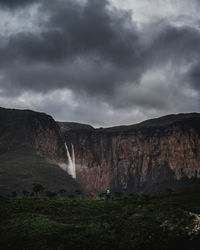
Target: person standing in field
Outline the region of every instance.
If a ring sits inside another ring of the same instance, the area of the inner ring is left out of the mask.
[[[111,189],[107,188],[106,193],[106,200],[110,200],[110,190]]]

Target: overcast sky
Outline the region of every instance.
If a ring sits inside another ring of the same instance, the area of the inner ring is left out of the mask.
[[[10,108],[30,109],[47,113],[53,116],[55,120],[87,123],[96,126],[109,126],[123,124],[131,124],[170,113],[191,112],[200,112],[200,0],[27,0],[0,0],[0,106]]]

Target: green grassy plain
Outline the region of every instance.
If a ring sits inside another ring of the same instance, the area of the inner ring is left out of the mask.
[[[75,190],[80,188],[74,179],[58,166],[47,161],[39,156],[29,152],[8,152],[0,155],[0,195],[4,195],[3,196],[11,194],[12,192],[16,192],[18,196],[23,196],[23,191],[25,190],[32,193],[33,184],[38,183],[44,186],[46,191],[51,191],[56,192],[61,189],[65,189],[67,194],[74,193]]]
[[[195,250],[199,249],[200,243],[200,188],[193,188],[193,189],[177,192],[158,194],[149,196],[145,195],[130,195],[126,197],[113,199],[108,201],[101,199],[90,199],[86,198],[78,199],[63,199],[59,198],[55,199],[26,199],[0,198],[0,245],[2,250],[13,250],[17,249],[22,250],[57,250],[78,249],[82,250],[95,249],[104,250],[109,249],[137,249],[150,249],[155,250],[176,249]]]

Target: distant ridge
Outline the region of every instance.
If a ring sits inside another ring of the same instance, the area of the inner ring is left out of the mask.
[[[95,128],[93,127],[92,126],[88,124],[84,124],[75,122],[63,122],[57,121],[57,123],[59,126],[61,130],[61,132],[65,132],[70,130],[79,129],[83,129],[92,130]]]
[[[148,128],[155,127],[166,127],[178,122],[180,122],[193,119],[200,118],[200,113],[194,112],[192,113],[187,113],[171,114],[156,118],[148,119],[144,121],[135,124],[125,125],[113,126],[104,128],[104,127],[99,128],[95,128],[88,124],[79,123],[75,122],[57,122],[60,128],[62,133],[64,133],[70,130],[91,130],[97,132],[117,132],[128,131],[134,129]]]
[[[181,122],[187,120],[193,119],[200,118],[200,113],[181,113],[179,114],[173,114],[167,115],[157,118],[150,119],[143,121],[142,122],[130,125],[126,125],[116,126],[103,129],[106,130],[114,130],[112,131],[124,130],[139,129],[147,127],[164,127],[169,126],[177,122]]]

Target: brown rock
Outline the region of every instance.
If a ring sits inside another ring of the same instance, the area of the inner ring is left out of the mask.
[[[101,193],[109,186],[112,191],[121,191],[126,193],[145,192],[159,192],[169,188],[179,188],[194,184],[199,184],[200,174],[200,114],[193,113],[187,114],[171,115],[147,121],[136,125],[116,127],[104,129],[78,128],[73,129],[71,128],[63,133],[64,138],[68,144],[73,143],[75,150],[77,174],[77,181],[89,192]]]

